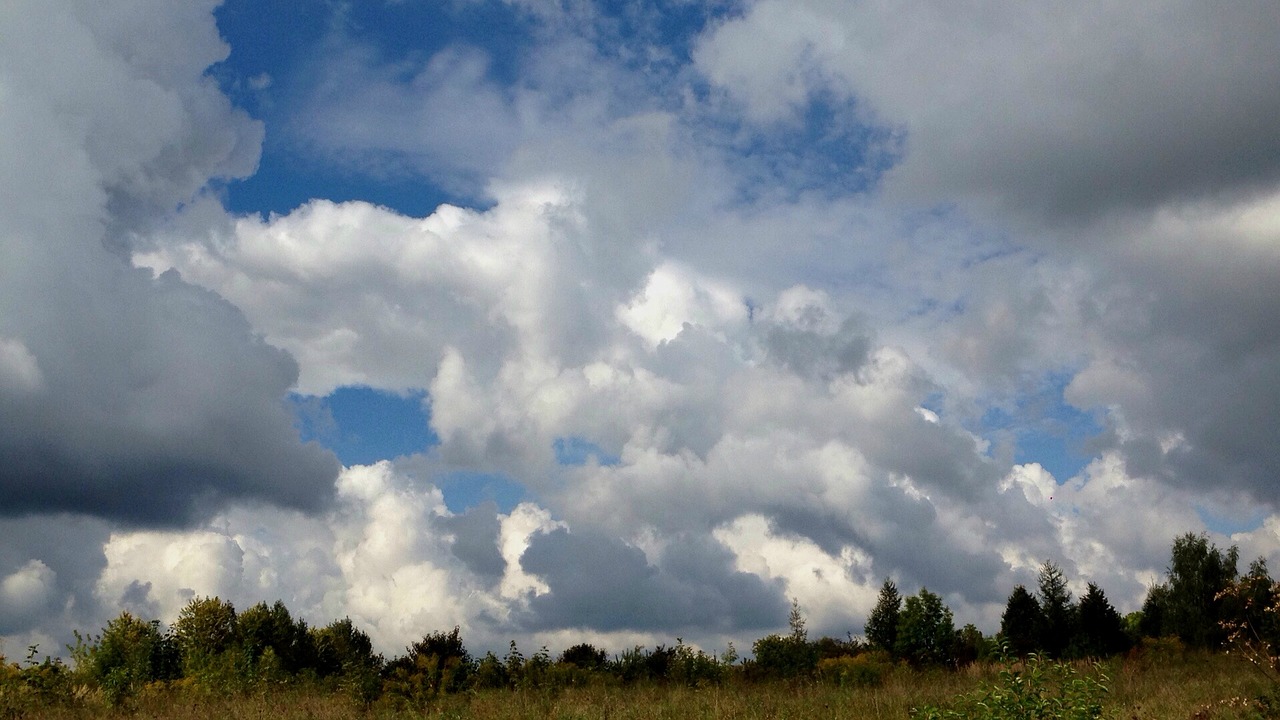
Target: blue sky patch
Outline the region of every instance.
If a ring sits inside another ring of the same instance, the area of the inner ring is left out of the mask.
[[[553,444],[556,459],[559,464],[569,466],[579,466],[587,464],[593,459],[598,464],[604,466],[616,465],[620,463],[620,457],[606,452],[598,445],[580,437],[570,436],[556,439]]]
[[[1197,505],[1195,509],[1200,519],[1210,531],[1228,536],[1238,533],[1253,531],[1257,529],[1262,525],[1268,514],[1265,510],[1258,508],[1243,516],[1215,512],[1202,505]]]
[[[1013,462],[1021,464],[1040,463],[1060,484],[1079,474],[1095,455],[1088,450],[1088,442],[1104,431],[1095,414],[1077,409],[1064,400],[1063,391],[1070,378],[1067,374],[1055,373],[1045,377],[1040,387],[1021,394],[1013,407],[991,407],[983,417],[981,434],[997,444],[1002,436],[1012,436],[1015,444]]]
[[[509,513],[522,501],[528,499],[524,487],[509,477],[502,474],[467,471],[459,471],[443,475],[437,483],[444,497],[445,503],[450,512],[457,514],[488,501],[493,501],[501,513]]]
[[[342,387],[325,397],[293,394],[291,398],[303,440],[314,440],[333,451],[344,465],[370,464],[385,459],[422,452],[439,443],[439,438],[430,430],[425,391],[403,395],[364,387]]]

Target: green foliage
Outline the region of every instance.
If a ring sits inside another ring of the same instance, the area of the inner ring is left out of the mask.
[[[307,629],[309,643],[314,660],[311,666],[317,677],[334,683],[361,707],[367,707],[380,696],[382,687],[381,673],[384,663],[382,657],[373,652],[371,640],[367,634],[357,628],[349,617],[331,622],[324,627]]]
[[[728,667],[724,665],[714,656],[685,644],[678,638],[668,670],[668,678],[671,682],[690,687],[702,687],[721,684],[728,675]]]
[[[1129,642],[1124,620],[1107,599],[1100,587],[1092,582],[1088,584],[1086,593],[1081,597],[1076,610],[1077,630],[1070,653],[1077,657],[1106,657],[1128,650]]]
[[[233,605],[216,597],[196,598],[191,599],[180,612],[173,629],[184,666],[202,667],[211,663],[215,657],[239,644],[237,615]]]
[[[1252,563],[1248,573],[1228,586],[1217,598],[1233,613],[1222,623],[1231,651],[1245,659],[1266,676],[1273,686],[1272,695],[1280,691],[1280,584],[1271,579],[1264,560],[1260,558]]]
[[[753,652],[755,656],[754,668],[764,677],[785,679],[809,676],[816,666],[818,659],[816,648],[804,639],[793,635],[785,636],[772,634],[757,640],[753,644]]]
[[[825,636],[813,642],[814,649],[819,660],[857,655],[872,649],[864,643],[850,635],[844,640]]]
[[[927,720],[1095,720],[1104,716],[1102,701],[1109,691],[1109,678],[1096,663],[1090,675],[1081,675],[1069,663],[1049,661],[1034,653],[1024,661],[1004,664],[997,681],[972,693],[958,696],[947,708],[925,706],[912,711],[912,717]]]
[[[382,657],[374,653],[370,637],[364,632],[356,627],[349,617],[332,622],[324,627],[310,630],[311,641],[315,648],[317,673],[322,677],[339,676],[349,674],[358,669],[369,668],[379,672],[383,664]]]
[[[77,643],[70,651],[78,669],[91,683],[101,688],[111,702],[118,702],[134,695],[149,682],[177,677],[178,673],[177,650],[174,639],[161,633],[158,621],[144,621],[125,611],[110,621],[97,638],[85,638],[76,633]]]
[[[902,600],[895,583],[890,579],[886,579],[882,586],[876,603],[872,610],[864,627],[864,632],[869,644],[891,654],[895,650]]]
[[[1164,601],[1162,634],[1175,634],[1191,647],[1217,648],[1225,641],[1227,633],[1220,624],[1229,614],[1224,611],[1222,594],[1237,577],[1238,550],[1234,545],[1224,552],[1209,542],[1206,535],[1189,533],[1176,539],[1173,544],[1169,569],[1168,592]]]
[[[452,631],[431,633],[408,647],[404,656],[395,659],[385,667],[383,691],[402,704],[422,708],[443,694],[460,692],[468,687],[475,665],[463,643],[459,628],[455,627]]]
[[[374,653],[371,640],[367,634],[356,627],[349,617],[332,622],[324,627],[311,629],[309,633],[315,656],[315,670],[320,677],[336,679],[339,686],[360,706],[366,707],[380,696],[382,688],[381,674],[384,663],[382,656]]]
[[[1166,610],[1169,605],[1169,587],[1165,584],[1157,584],[1149,588],[1142,607],[1138,615],[1137,629],[1140,637],[1145,638],[1156,638],[1165,635],[1166,621]]]
[[[848,655],[823,659],[818,662],[816,670],[818,678],[823,682],[842,687],[859,688],[878,687],[883,683],[885,676],[893,669],[893,658],[884,650],[877,650],[854,655]]]
[[[1074,633],[1074,609],[1071,603],[1071,594],[1067,587],[1067,581],[1061,569],[1053,562],[1047,561],[1041,566],[1038,577],[1038,597],[1043,619],[1043,623],[1040,635],[1040,647],[1050,658],[1059,658],[1063,657]]]
[[[659,645],[652,652],[641,646],[637,646],[622,653],[607,665],[608,672],[624,684],[628,685],[644,682],[661,682],[666,681],[676,650]]]
[[[41,663],[35,660],[38,649],[36,644],[28,648],[26,660],[22,665],[6,662],[4,656],[0,654],[0,717],[17,718],[57,704],[72,704],[77,698],[74,688],[73,674],[68,667],[59,660],[46,657]]]
[[[1038,600],[1022,585],[1017,585],[1009,597],[1001,621],[1000,637],[1013,655],[1020,657],[1026,657],[1040,649],[1040,635],[1044,622],[1044,617]]]
[[[786,636],[772,634],[757,640],[753,643],[753,652],[755,656],[753,667],[758,674],[770,678],[789,679],[810,676],[816,667],[818,659],[817,647],[807,640],[807,632],[804,618],[797,601],[793,600],[789,621],[790,634]]]
[[[477,663],[476,670],[473,676],[473,687],[480,689],[505,689],[509,687],[510,683],[505,664],[493,652],[487,652],[485,656]]]
[[[948,665],[953,663],[955,631],[952,613],[939,596],[922,587],[918,594],[907,598],[899,620],[895,651],[895,655],[906,660],[914,666]]]
[[[598,670],[604,667],[609,659],[604,649],[597,648],[588,643],[579,643],[568,648],[560,655],[559,662],[572,664],[582,669],[589,670]]]
[[[970,623],[957,631],[952,651],[953,661],[958,668],[989,657],[993,650],[993,641],[983,635],[977,627]]]
[[[266,651],[270,650],[285,673],[294,675],[307,668],[317,669],[319,661],[315,640],[304,620],[295,621],[282,601],[277,600],[273,605],[258,603],[238,615],[237,622],[239,639],[244,651],[255,661]]]

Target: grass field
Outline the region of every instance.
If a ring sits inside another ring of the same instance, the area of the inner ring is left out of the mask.
[[[818,684],[734,683],[704,688],[649,686],[602,686],[556,690],[482,691],[446,696],[418,709],[385,704],[363,709],[341,694],[296,687],[268,688],[230,698],[163,688],[150,689],[120,708],[109,708],[90,695],[74,706],[31,707],[17,716],[36,718],[125,718],[250,720],[267,718],[323,720],[342,718],[476,718],[482,720],[577,719],[658,720],[692,718],[754,720],[825,718],[909,718],[911,709],[925,704],[944,705],[958,694],[970,692],[997,679],[997,667],[975,665],[960,672],[894,670],[875,688],[842,688]],[[1109,678],[1104,715],[1124,720],[1261,718],[1256,708],[1230,702],[1233,698],[1254,699],[1271,688],[1267,681],[1244,661],[1234,656],[1189,653],[1172,657],[1110,662],[1101,669]],[[1080,672],[1090,672],[1089,666],[1079,665]]]

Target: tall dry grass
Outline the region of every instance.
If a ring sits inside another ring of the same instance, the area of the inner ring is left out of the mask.
[[[977,664],[959,672],[919,672],[900,667],[886,674],[878,688],[843,688],[817,684],[737,683],[701,688],[666,687],[654,685],[573,687],[559,690],[481,691],[443,697],[424,708],[399,708],[386,704],[363,709],[342,694],[298,687],[268,688],[230,698],[172,688],[151,687],[122,707],[112,708],[88,696],[75,707],[53,705],[28,709],[21,717],[58,719],[107,718],[150,718],[156,720],[337,720],[341,718],[448,718],[486,720],[713,720],[792,720],[841,718],[906,719],[914,706],[943,704],[996,678],[997,667]],[[1105,706],[1110,716],[1124,720],[1228,720],[1261,717],[1231,698],[1251,700],[1275,688],[1240,658],[1227,655],[1180,651],[1166,656],[1113,661],[1105,667],[1111,682]]]

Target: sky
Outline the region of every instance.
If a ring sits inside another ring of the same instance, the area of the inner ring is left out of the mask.
[[[784,630],[795,599],[813,635],[859,635],[883,580],[940,593],[962,623],[994,633],[1008,593],[1052,560],[1080,592],[1093,581],[1126,613],[1164,573],[1173,537],[1192,531],[1280,563],[1280,92],[1280,6],[1271,0],[1038,3],[845,0],[225,0],[11,0],[0,5],[0,444],[0,636],[9,655],[36,642],[48,653],[126,610],[169,623],[192,597],[218,595],[241,608],[278,599],[314,625],[349,616],[389,655],[425,634],[458,626],[472,651],[593,643],[612,651],[682,639],[712,651]]]

